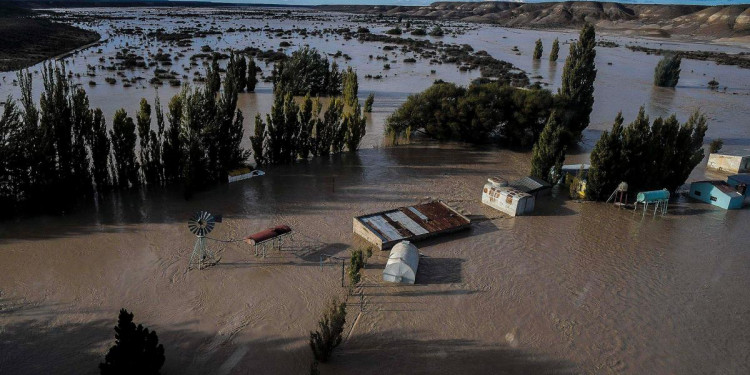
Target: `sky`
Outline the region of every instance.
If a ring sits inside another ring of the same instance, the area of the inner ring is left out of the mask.
[[[376,4],[399,5],[427,5],[438,0],[209,0],[211,1],[241,3],[265,3],[297,5],[343,4],[364,4],[369,5]],[[704,5],[744,4],[750,3],[750,0],[619,0],[620,3],[655,4],[681,4]],[[504,0],[515,2],[544,2],[550,0]],[[471,1],[476,2],[484,0],[457,0],[460,1]],[[604,2],[609,0],[600,0]]]

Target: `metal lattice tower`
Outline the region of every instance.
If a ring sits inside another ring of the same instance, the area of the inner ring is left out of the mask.
[[[205,211],[199,211],[192,216],[188,221],[188,228],[197,238],[189,263],[189,268],[196,264],[199,270],[207,266],[212,265],[217,263],[215,256],[206,245],[206,237],[214,228],[216,221],[213,215]]]

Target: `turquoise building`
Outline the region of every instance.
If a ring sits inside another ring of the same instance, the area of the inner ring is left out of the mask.
[[[698,181],[691,183],[689,195],[693,198],[726,209],[738,209],[743,206],[744,196],[737,191],[734,187],[723,181],[715,181]]]

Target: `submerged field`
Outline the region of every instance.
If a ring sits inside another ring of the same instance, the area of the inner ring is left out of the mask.
[[[415,286],[387,286],[380,279],[387,252],[374,254],[358,290],[364,298],[350,296],[345,339],[329,364],[321,365],[322,374],[402,372],[431,373],[748,373],[750,346],[750,281],[747,224],[750,210],[726,211],[679,197],[666,217],[654,217],[602,204],[569,201],[560,190],[538,201],[534,216],[509,218],[480,204],[481,187],[489,176],[520,177],[529,170],[529,153],[420,140],[408,146],[382,148],[384,119],[410,94],[425,89],[436,79],[466,84],[480,75],[451,63],[434,63],[411,51],[383,50],[387,43],[361,42],[324,29],[365,26],[377,34],[394,26],[342,14],[264,11],[244,12],[204,9],[137,9],[115,10],[102,8],[86,19],[80,9],[60,13],[104,35],[105,42],[63,60],[75,79],[87,88],[94,107],[101,106],[108,118],[120,106],[133,113],[141,97],[167,99],[180,90],[166,82],[160,87],[149,83],[156,67],[175,72],[179,82],[192,82],[204,59],[189,59],[207,45],[214,51],[252,47],[275,50],[285,40],[288,52],[307,44],[333,56],[342,51],[338,63],[358,68],[361,99],[373,91],[377,97],[360,152],[265,169],[265,176],[214,188],[186,202],[178,191],[159,189],[108,197],[92,207],[62,216],[6,220],[0,230],[0,373],[94,374],[112,340],[117,311],[123,306],[135,313],[135,320],[156,330],[167,351],[164,373],[307,373],[312,357],[306,341],[328,299],[347,295],[340,285],[340,262],[320,262],[321,254],[347,256],[346,248],[359,242],[352,234],[352,217],[430,199],[443,199],[475,220],[472,230],[418,244],[422,256]],[[595,110],[580,149],[567,157],[570,163],[585,162],[592,146],[620,110],[629,122],[642,104],[652,117],[676,113],[682,121],[698,106],[710,116],[708,139],[723,137],[726,150],[750,153],[750,70],[684,59],[680,83],[675,90],[652,88],[653,67],[660,57],[628,50],[626,44],[658,48],[744,52],[746,48],[605,36],[620,47],[598,48]],[[575,33],[508,29],[448,22],[443,26],[457,33],[440,38],[444,43],[466,44],[512,64],[554,89],[559,85],[567,43],[557,64],[530,59],[534,40],[541,37],[547,49],[556,36],[563,43],[576,37]],[[211,236],[224,239],[238,238],[276,224],[289,224],[297,233],[287,249],[258,259],[246,243],[209,243],[221,255],[221,264],[202,271],[186,270],[194,239],[187,229],[186,218],[199,209],[225,215]],[[245,113],[247,137],[252,133],[254,112],[267,112],[272,102],[271,84],[262,82],[256,93],[240,94],[239,108]],[[171,54],[171,65],[109,71],[123,47],[151,61],[158,51]],[[183,26],[222,32],[189,36],[190,47],[147,36],[161,26],[172,33]],[[0,95],[17,94],[13,73],[1,74]],[[705,161],[691,174],[691,180],[706,178]],[[712,77],[721,83],[718,92],[706,87]],[[261,64],[265,76],[272,68]]]

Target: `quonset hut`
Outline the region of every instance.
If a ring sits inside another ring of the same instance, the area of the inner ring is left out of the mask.
[[[383,272],[383,281],[392,282],[414,284],[419,262],[419,253],[417,248],[408,241],[401,241],[392,248],[387,263]]]
[[[534,209],[535,203],[535,197],[530,194],[521,191],[508,185],[507,181],[501,178],[496,177],[488,178],[488,183],[484,185],[482,196],[482,203],[494,208],[511,216],[518,216],[530,214]]]

